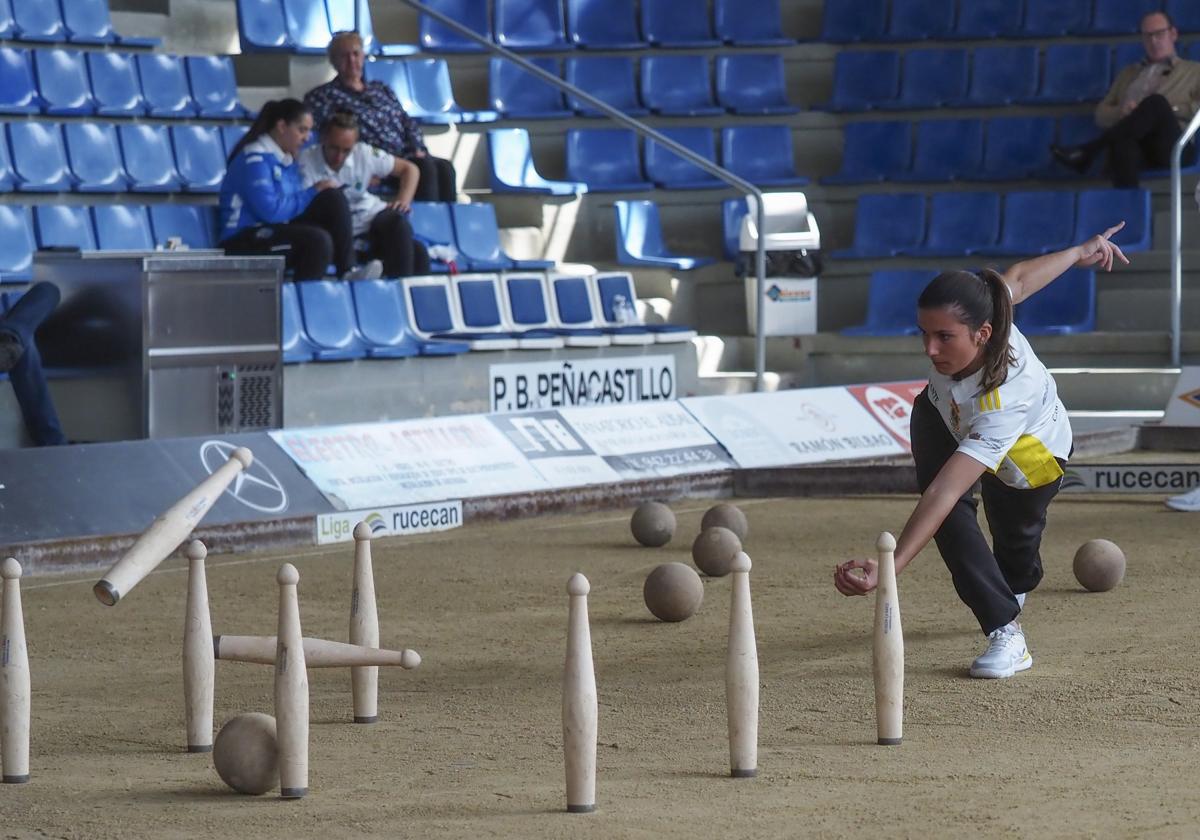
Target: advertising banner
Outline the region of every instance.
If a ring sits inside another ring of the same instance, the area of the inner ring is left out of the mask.
[[[315,540],[318,545],[353,541],[353,530],[359,522],[365,521],[371,529],[372,538],[409,535],[449,530],[463,526],[463,506],[461,500],[321,514],[316,518]]]
[[[673,355],[650,355],[540,362],[493,364],[489,369],[491,412],[521,411],[570,407],[672,400],[676,397],[675,359]]]
[[[620,481],[620,476],[602,457],[596,454],[555,410],[517,414],[496,414],[488,418],[529,461],[550,487],[559,488]]]
[[[1200,463],[1187,464],[1091,464],[1067,467],[1061,488],[1062,492],[1101,493],[1116,493],[1179,494],[1200,485]]]
[[[927,380],[914,380],[914,381],[848,386],[849,392],[855,396],[879,422],[907,451],[911,451],[911,443],[909,431],[913,402],[927,384]]]

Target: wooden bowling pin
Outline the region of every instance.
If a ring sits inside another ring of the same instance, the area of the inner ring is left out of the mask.
[[[189,570],[183,648],[183,668],[187,741],[187,751],[193,753],[207,753],[213,750],[213,718],[215,667],[210,613],[206,580],[205,561],[208,550],[200,540],[193,540],[187,547]]]
[[[316,638],[304,637],[303,642],[306,668],[316,668],[397,666],[406,669],[414,669],[420,665],[421,658],[418,652],[409,649],[397,650],[370,648]],[[272,636],[250,636],[221,635],[213,637],[212,647],[216,660],[274,665],[278,640]]]
[[[730,569],[733,574],[729,626],[729,638],[726,669],[726,693],[731,767],[731,776],[735,778],[754,777],[757,772],[757,742],[759,699],[759,674],[749,580],[751,561],[746,552],[737,552]]]
[[[253,461],[252,453],[246,447],[238,447],[232,454],[229,460],[153,521],[133,545],[93,588],[94,593],[99,601],[108,606],[113,606],[155,568],[183,542],[228,486],[242,471],[249,468]]]
[[[576,572],[568,581],[569,607],[568,638],[564,672],[562,709],[567,800],[567,811],[571,813],[587,813],[595,810],[595,785],[598,730],[598,705],[591,645],[587,600],[590,584],[585,576]]]
[[[904,653],[894,556],[896,541],[890,533],[885,532],[878,537],[876,547],[878,554],[878,581],[876,591],[873,645],[873,672],[876,704],[878,745],[898,745],[902,742],[903,712]]]
[[[285,563],[278,572],[277,581],[280,587],[274,690],[275,714],[277,725],[278,763],[282,798],[301,798],[308,792],[309,692],[298,605],[297,587],[299,576],[297,569],[290,563]]]
[[[351,644],[364,647],[379,648],[379,629],[371,552],[371,528],[363,520],[354,527],[355,553],[349,639]],[[357,666],[351,668],[354,722],[368,724],[378,721],[378,666]]]
[[[24,783],[29,781],[30,677],[20,591],[21,566],[14,558],[7,558],[0,567],[0,575],[3,579],[2,609],[0,609],[0,764],[3,783]]]

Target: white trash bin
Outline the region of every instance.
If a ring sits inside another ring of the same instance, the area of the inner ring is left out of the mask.
[[[764,281],[762,304],[764,309],[764,336],[810,335],[817,332],[817,276],[788,276],[767,276]],[[764,194],[764,247],[769,252],[816,252],[820,247],[820,231],[815,217],[808,209],[804,193],[789,192]],[[757,280],[754,261],[758,238],[755,197],[745,196],[749,211],[742,221],[739,239],[739,250],[748,257],[745,281],[746,305],[749,333],[755,336],[757,328],[758,297],[756,293]]]

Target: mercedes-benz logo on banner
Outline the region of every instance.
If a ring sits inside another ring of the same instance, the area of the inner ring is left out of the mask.
[[[281,482],[269,468],[256,458],[249,469],[241,471],[225,491],[238,501],[250,508],[265,513],[278,513],[288,508],[288,496]],[[236,446],[222,440],[207,440],[200,447],[200,457],[205,470],[211,474],[229,459]]]

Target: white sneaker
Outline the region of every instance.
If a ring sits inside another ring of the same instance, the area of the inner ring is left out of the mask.
[[[382,261],[375,259],[349,270],[342,279],[349,281],[362,280],[372,280],[382,278],[383,270]]]
[[[970,677],[995,679],[1011,677],[1016,673],[1031,668],[1033,661],[1027,647],[1023,632],[1019,624],[1014,621],[988,634],[989,645],[986,651],[973,661],[970,670]]]
[[[1195,512],[1200,511],[1200,486],[1187,493],[1169,498],[1165,500],[1166,506],[1174,510],[1188,512]]]

